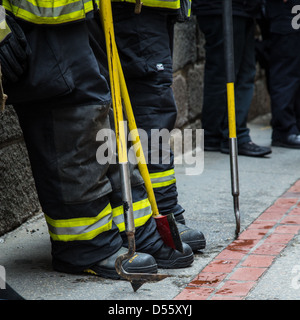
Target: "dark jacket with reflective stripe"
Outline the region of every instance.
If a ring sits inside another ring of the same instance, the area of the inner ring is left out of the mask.
[[[256,17],[260,15],[262,0],[232,0],[233,8],[233,14],[239,16],[252,17]],[[223,0],[192,0],[192,10],[193,14],[200,15],[217,15],[222,14],[222,4]]]
[[[75,0],[71,1],[59,0],[55,1],[45,0],[3,0],[2,2],[5,9],[17,18],[36,24],[41,24],[52,25],[72,22],[86,19],[90,12],[92,12],[97,5],[98,8],[101,0]],[[142,5],[149,7],[166,9],[176,11],[180,8],[180,0],[144,0]],[[113,1],[135,3],[135,0],[111,0]]]

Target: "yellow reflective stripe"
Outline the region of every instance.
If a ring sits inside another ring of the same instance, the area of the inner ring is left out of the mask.
[[[176,174],[175,173],[175,170],[173,169],[171,169],[163,172],[151,173],[150,174],[150,178],[153,179],[157,178],[166,177],[172,175]]]
[[[59,228],[77,227],[82,226],[90,225],[98,221],[102,218],[110,213],[111,213],[112,209],[110,204],[108,204],[97,216],[93,217],[78,218],[68,219],[55,220],[50,218],[50,217],[45,214],[45,216],[47,223],[54,227]]]
[[[151,208],[150,203],[148,199],[148,198],[133,203],[133,210],[136,211],[149,207]],[[115,217],[123,214],[123,206],[119,206],[112,209],[113,213],[113,217]]]
[[[75,241],[90,240],[94,238],[103,232],[108,231],[112,228],[112,220],[109,220],[111,221],[107,224],[92,231],[81,234],[75,235],[59,235],[52,233],[49,229],[49,233],[52,239],[58,241],[62,241],[66,242],[71,241]]]
[[[64,219],[56,220],[51,218],[45,214],[45,218],[48,225],[49,233],[53,240],[64,241],[87,240],[93,239],[94,237],[103,232],[111,229],[112,225],[112,209],[110,203],[95,217],[89,217],[68,219]]]
[[[31,4],[36,7],[52,8],[69,5],[69,4],[74,3],[81,2],[83,1],[75,0],[57,0],[53,1],[45,0],[27,0],[26,2]]]
[[[174,168],[163,172],[151,173],[150,176],[153,188],[158,188],[168,186],[172,184],[176,183],[175,172]]]
[[[23,1],[21,6],[19,1],[13,0],[10,4],[8,0],[4,0],[3,5],[7,10],[12,12],[15,16],[24,20],[37,24],[57,24],[80,20],[84,19],[86,16],[86,14],[94,9],[92,0],[77,0],[69,1],[65,0],[55,1],[38,1],[31,0]]]
[[[3,7],[7,10],[12,11],[12,7],[10,2],[8,1],[10,0],[3,0],[2,3]]]
[[[166,181],[164,182],[152,183],[152,187],[154,188],[158,188],[168,186],[172,184],[176,183],[176,179],[171,179],[173,180]]]
[[[37,24],[49,24],[47,25],[54,24],[58,24],[63,23],[80,20],[85,18],[85,12],[81,11],[79,12],[69,13],[64,15],[60,15],[56,17],[39,17],[29,12],[22,9],[21,8],[16,16],[30,22]]]
[[[148,198],[133,203],[134,218],[135,226],[136,227],[138,227],[144,225],[152,215],[152,212],[150,203],[148,199]],[[123,213],[123,206],[119,206],[112,209],[113,215],[113,219],[115,223],[118,227],[120,232],[126,231],[125,230],[125,225]]]
[[[189,6],[188,13],[188,17],[191,17],[191,10],[192,0],[189,0]]]

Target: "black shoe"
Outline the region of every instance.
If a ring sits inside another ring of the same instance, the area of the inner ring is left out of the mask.
[[[189,266],[193,263],[194,259],[193,251],[192,250],[189,245],[185,244],[187,243],[182,243],[184,252],[182,253],[167,246],[168,245],[163,245],[163,247],[154,254],[152,254],[156,261],[158,268],[171,269],[184,268]]]
[[[282,147],[289,148],[300,149],[300,135],[293,134],[288,136],[287,137],[286,139],[278,140],[273,140],[272,142],[272,146]]]
[[[256,157],[262,157],[271,153],[272,153],[272,150],[270,149],[272,148],[259,146],[254,143],[252,141],[238,145],[238,154],[240,155]],[[229,148],[227,147],[222,147],[221,150],[222,154],[223,153],[229,154]]]
[[[258,157],[262,157],[271,153],[271,149],[272,148],[259,146],[254,143],[250,141],[250,142],[242,144],[238,146],[238,154],[241,155]]]
[[[125,260],[122,264],[125,271],[129,273],[157,273],[157,265],[155,259],[151,255],[144,253],[135,253],[135,255],[129,259]],[[121,249],[111,256],[106,259],[101,261],[88,269],[84,270],[85,273],[88,273],[103,277],[118,280],[116,279],[121,279],[115,268],[115,262],[118,256],[129,251],[122,247]]]
[[[206,245],[206,240],[202,232],[192,229],[183,224],[179,223],[176,223],[182,242],[183,242],[189,245],[193,251],[204,249]]]

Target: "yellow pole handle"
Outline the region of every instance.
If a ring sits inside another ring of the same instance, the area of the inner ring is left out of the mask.
[[[235,105],[235,96],[234,83],[227,83],[227,93],[228,109],[228,113],[229,133],[229,138],[236,138],[236,124]]]

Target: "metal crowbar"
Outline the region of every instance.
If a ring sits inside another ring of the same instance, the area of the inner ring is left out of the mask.
[[[118,66],[118,54],[115,40],[111,4],[111,0],[102,0],[100,3],[100,17],[103,27],[105,35],[108,64],[113,108],[116,137],[117,143],[118,157],[122,190],[122,197],[124,213],[125,229],[128,240],[128,252],[118,257],[115,263],[116,270],[121,277],[130,281],[135,292],[144,282],[154,282],[162,280],[170,275],[156,274],[129,273],[124,270],[122,263],[124,260],[129,259],[135,254],[135,230],[130,179],[128,164],[127,147],[125,136],[125,123],[123,120],[123,115],[121,94],[120,87],[120,76]]]
[[[236,129],[235,99],[235,92],[234,88],[235,78],[234,57],[233,34],[232,4],[232,0],[223,0],[223,15],[224,49],[226,73],[227,93],[228,114],[229,132],[230,165],[231,169],[231,179],[233,202],[234,206],[234,210],[236,221],[236,229],[235,234],[237,239],[240,232],[240,222],[239,199],[239,187],[238,164],[238,153]]]

